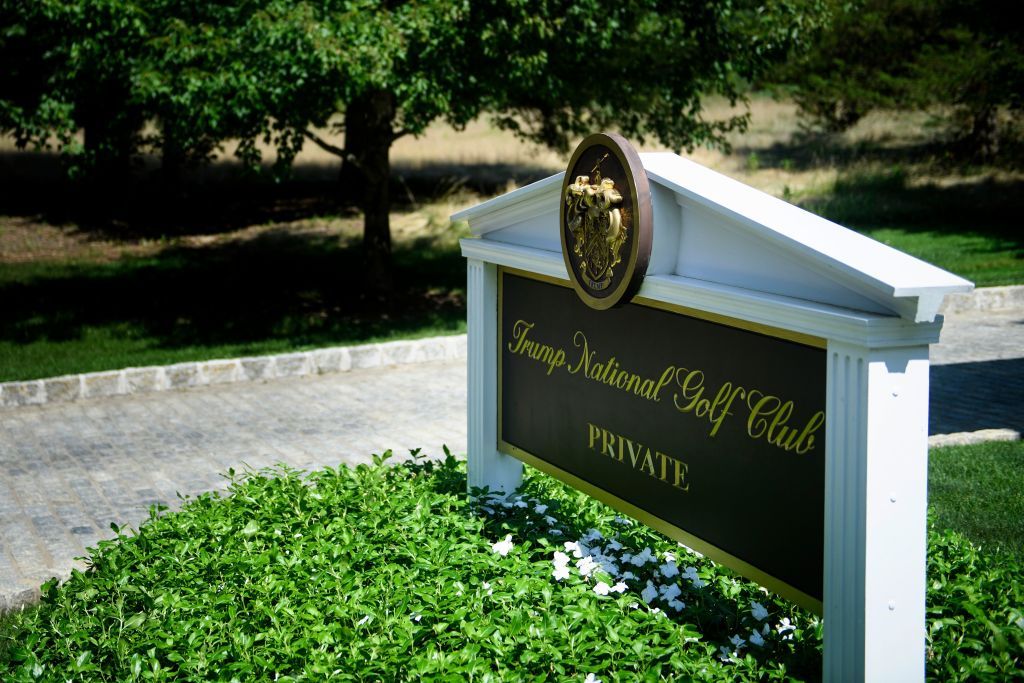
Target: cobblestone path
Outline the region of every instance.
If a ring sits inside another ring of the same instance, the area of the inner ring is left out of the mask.
[[[153,504],[178,505],[177,494],[192,495],[226,486],[220,473],[243,464],[256,468],[282,463],[299,468],[358,463],[388,448],[401,455],[414,446],[436,455],[446,443],[456,454],[466,451],[466,381],[464,360],[365,370],[305,378],[217,386],[181,392],[167,392],[0,410],[0,611],[34,598],[40,583],[51,576],[66,576],[75,560],[99,540],[111,536],[110,523],[139,525]],[[933,348],[931,434],[1005,427],[1024,432],[1024,311],[997,313],[972,313],[948,318],[941,344]]]

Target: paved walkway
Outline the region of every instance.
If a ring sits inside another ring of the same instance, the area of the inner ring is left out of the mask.
[[[40,583],[51,576],[66,576],[77,557],[100,539],[112,536],[109,526],[141,523],[152,504],[178,505],[177,493],[191,495],[226,486],[219,473],[245,463],[256,468],[281,462],[300,468],[366,462],[369,454],[390,448],[400,454],[415,446],[437,455],[445,442],[455,452],[466,451],[466,382],[464,361],[448,361],[284,380],[216,386],[190,390],[0,410],[0,611],[32,599]],[[948,319],[942,343],[933,350],[931,434],[1003,427],[1024,431],[1024,311],[1008,313],[966,314]]]

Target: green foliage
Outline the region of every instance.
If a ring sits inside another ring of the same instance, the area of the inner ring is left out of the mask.
[[[929,679],[945,681],[1005,681],[1018,679],[1024,662],[1024,568],[1019,558],[998,553],[984,553],[963,536],[951,531],[940,533],[934,530],[929,537],[929,567],[927,601],[927,671]]]
[[[468,499],[464,466],[449,455],[443,462],[422,461],[414,452],[415,461],[393,467],[377,457],[374,465],[304,473],[284,469],[234,476],[229,498],[206,493],[170,515],[155,511],[136,533],[123,530],[93,551],[90,571],[76,572],[66,584],[46,583],[40,606],[0,621],[0,677],[10,681],[79,680],[321,679],[330,676],[343,680],[582,680],[591,673],[601,680],[814,680],[820,676],[821,621],[638,524],[630,524],[596,501],[531,471],[519,497]],[[957,534],[932,534],[930,541],[928,675],[943,680],[1013,677],[1024,655],[1020,609],[1024,580],[1019,562],[998,564]],[[601,547],[638,575],[623,593],[597,594],[597,581],[613,582],[601,567],[588,576],[573,568],[563,580],[553,577],[555,553],[570,539]],[[680,588],[681,610],[658,597],[648,605],[640,593],[648,580]],[[765,644],[736,647],[732,637],[750,638],[757,628]],[[667,554],[671,553],[682,574],[666,579]],[[645,549],[658,559],[628,564],[625,556],[645,555]]]
[[[1024,119],[1024,34],[1020,22],[1008,20],[1009,5],[1001,0],[941,0],[861,0],[855,2],[833,1],[831,23],[820,33],[811,50],[784,66],[779,78],[792,87],[792,94],[804,113],[831,131],[845,130],[873,109],[899,108],[944,109],[940,115],[972,153],[984,156],[995,153],[999,132],[1012,132]]]
[[[0,52],[13,67],[0,86],[0,127],[15,131],[23,142],[43,142],[53,133],[64,151],[79,152],[69,135],[102,114],[131,138],[133,152],[144,147],[203,158],[228,136],[242,139],[238,154],[251,162],[259,159],[255,141],[263,137],[276,143],[282,165],[289,163],[310,126],[325,126],[333,115],[367,93],[385,91],[392,97],[397,111],[393,133],[418,133],[438,117],[460,127],[485,111],[499,112],[502,125],[549,144],[564,145],[569,136],[613,126],[640,140],[649,134],[678,149],[706,142],[724,144],[724,133],[745,124],[744,115],[714,122],[701,119],[701,98],[715,94],[741,100],[744,84],[784,54],[815,22],[814,4],[795,0],[774,4],[771,12],[751,2],[659,4],[641,1],[606,4],[591,0],[529,2],[440,0],[424,3],[276,0],[237,3],[112,0],[2,0],[3,15],[14,18],[0,37]],[[139,134],[144,120],[157,120],[161,132],[143,139]]]

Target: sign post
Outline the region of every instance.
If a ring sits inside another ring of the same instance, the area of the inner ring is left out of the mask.
[[[582,141],[565,172],[461,212],[452,219],[468,221],[473,236],[461,242],[468,264],[469,382],[469,486],[512,492],[521,482],[523,461],[540,468],[824,617],[826,681],[914,681],[924,677],[928,345],[937,341],[942,322],[936,313],[946,293],[970,290],[971,283],[672,154],[637,155],[621,136],[599,134]]]

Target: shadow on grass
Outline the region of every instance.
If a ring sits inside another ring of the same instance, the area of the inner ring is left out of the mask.
[[[124,259],[111,264],[54,266],[48,263],[35,274],[32,265],[6,267],[16,277],[0,284],[0,301],[5,315],[0,319],[0,342],[30,344],[39,341],[55,342],[79,339],[87,327],[113,326],[150,341],[148,345],[165,349],[263,342],[278,339],[295,346],[353,342],[429,326],[458,330],[464,319],[465,267],[457,248],[396,248],[396,292],[386,307],[362,292],[363,266],[360,246],[339,244],[337,236],[293,232],[283,229],[265,231],[251,239],[214,246],[166,248],[153,257]]]
[[[925,230],[935,232],[983,232],[1016,240],[1020,244],[1020,217],[1024,207],[1024,180],[999,181],[990,178],[979,182],[964,182],[942,186],[934,184],[912,184],[906,171],[898,168],[882,172],[849,174],[839,177],[830,193],[800,202],[803,207],[839,222],[848,223],[859,228],[898,227],[907,230]]]
[[[81,230],[106,238],[137,238],[222,233],[248,226],[292,221],[319,216],[357,216],[356,199],[338,184],[339,165],[329,163],[298,163],[288,178],[279,181],[269,174],[250,171],[228,159],[186,173],[179,184],[168,185],[155,170],[140,167],[121,183],[77,184],[69,181],[57,154],[9,151],[0,153],[0,180],[6,191],[0,195],[0,215],[33,216],[54,224],[75,223]],[[507,164],[467,164],[421,163],[414,165],[395,164],[392,172],[390,194],[394,211],[406,211],[464,189],[488,197],[551,175],[550,169]]]

